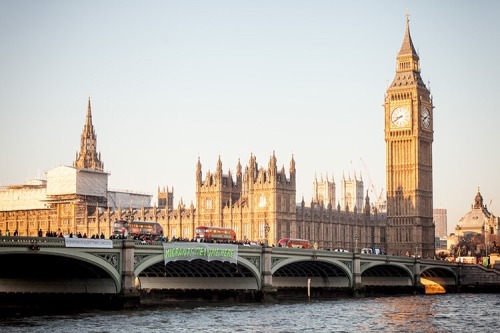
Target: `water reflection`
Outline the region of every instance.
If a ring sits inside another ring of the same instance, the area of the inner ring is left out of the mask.
[[[439,329],[438,325],[435,325],[433,320],[435,311],[436,297],[415,297],[411,298],[405,297],[392,297],[387,299],[379,298],[375,300],[376,306],[385,308],[379,319],[379,326],[388,328],[390,331],[405,332],[426,332],[430,333],[437,332],[445,332],[445,329]]]
[[[447,294],[353,299],[341,299],[333,301],[313,301],[309,303],[292,303],[268,305],[260,304],[204,305],[194,304],[182,307],[166,307],[144,308],[134,311],[99,311],[75,314],[43,316],[17,316],[1,319],[0,324],[0,331],[13,332],[148,332],[268,332],[272,333],[305,332],[363,332],[370,331],[393,332],[421,332],[426,333],[470,331],[479,332],[495,332],[497,328],[496,320],[500,317],[500,299],[497,294]]]

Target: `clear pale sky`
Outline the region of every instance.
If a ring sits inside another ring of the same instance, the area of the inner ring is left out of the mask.
[[[260,165],[265,167],[274,150],[280,167],[284,165],[288,175],[290,158],[294,154],[297,170],[297,200],[311,201],[314,176],[333,176],[339,189],[341,177],[361,173],[367,189],[386,190],[383,94],[395,75],[396,57],[403,40],[407,10],[410,14],[411,37],[419,54],[423,78],[433,94],[435,107],[433,157],[434,207],[448,209],[448,232],[470,208],[478,187],[494,215],[500,214],[500,167],[499,142],[500,106],[500,2],[494,1],[121,1],[0,1],[0,186],[20,184],[30,179],[44,177],[46,171],[60,165],[72,165],[78,151],[89,97],[92,103],[93,122],[97,135],[97,146],[109,176],[109,188],[156,194],[158,187],[174,187],[176,206],[181,197],[188,206],[195,198],[195,171],[197,159],[201,159],[203,173],[214,171],[219,154],[226,174],[229,169],[234,173],[239,158],[245,167],[252,152]]]

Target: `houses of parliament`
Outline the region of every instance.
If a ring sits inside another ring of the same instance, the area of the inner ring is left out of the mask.
[[[336,197],[336,185],[333,179],[315,178],[313,184],[313,198],[307,204],[303,199],[297,204],[296,191],[296,169],[294,155],[290,159],[287,169],[283,166],[279,168],[275,152],[270,156],[265,167],[259,165],[256,157],[251,154],[246,164],[238,161],[233,174],[230,170],[224,172],[220,156],[213,172],[204,172],[200,158],[193,167],[196,192],[195,202],[186,207],[182,201],[174,208],[173,189],[158,188],[157,202],[151,206],[152,196],[128,192],[108,191],[108,174],[97,150],[97,137],[93,126],[91,104],[89,98],[85,122],[78,151],[72,166],[60,166],[47,172],[47,179],[30,181],[24,184],[7,186],[0,190],[0,230],[4,236],[8,229],[11,234],[16,230],[19,236],[37,236],[39,232],[58,231],[64,234],[110,235],[114,221],[131,219],[157,222],[162,225],[165,236],[193,239],[196,226],[207,225],[231,228],[235,231],[238,239],[276,244],[279,239],[286,237],[308,239],[322,249],[344,249],[352,251],[366,247],[380,248],[393,255],[416,254],[430,257],[434,256],[434,233],[432,195],[432,170],[433,110],[432,97],[420,76],[419,57],[411,40],[408,17],[403,42],[397,57],[395,78],[385,93],[384,108],[386,152],[387,212],[376,209],[364,189],[361,177],[341,177],[340,198]]]

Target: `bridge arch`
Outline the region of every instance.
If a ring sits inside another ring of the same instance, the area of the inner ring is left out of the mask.
[[[146,269],[161,262],[164,262],[164,256],[162,252],[161,254],[153,255],[147,257],[143,260],[136,264],[135,268],[134,269],[134,275],[137,277]]]
[[[307,281],[310,277],[312,287],[339,288],[349,288],[353,286],[353,275],[346,263],[334,258],[320,257],[313,259],[309,256],[293,257],[279,259],[271,269],[273,277],[273,284],[277,287],[303,287],[307,286]]]
[[[66,251],[63,250],[59,251],[54,251],[54,255],[77,259],[87,263],[98,267],[108,273],[113,280],[117,288],[118,293],[121,289],[121,274],[116,267],[119,267],[119,261],[121,257],[120,253],[115,253],[111,252],[106,254],[101,254],[102,256],[97,255],[97,253],[80,251],[77,250],[73,251]],[[105,259],[106,256],[113,257],[109,261]]]
[[[459,279],[456,271],[449,267],[435,266],[426,266],[422,268],[420,276],[422,281],[421,283],[438,285],[444,288],[447,286],[457,286],[459,283]]]
[[[247,259],[240,257],[238,257],[238,261],[237,262],[249,270],[255,278],[257,283],[257,290],[260,290],[262,287],[262,282],[260,269],[253,264],[252,262]]]
[[[6,252],[0,252],[0,260],[3,265],[13,268],[0,274],[1,285],[0,292],[15,292],[19,291],[36,293],[40,292],[59,293],[86,293],[117,294],[121,288],[121,276],[115,267],[106,260],[96,255],[65,248],[43,248],[36,252],[21,247],[17,247]],[[120,257],[115,253],[115,259]]]
[[[414,273],[407,265],[395,262],[389,262],[391,263],[377,261],[375,262],[367,262],[363,261],[360,271],[361,275],[361,283],[366,286],[374,285],[385,286],[413,286],[415,283]]]
[[[163,254],[149,256],[137,264],[134,270],[137,286],[140,289],[221,289],[219,290],[232,289],[259,290],[261,286],[260,273],[253,263],[244,258],[238,257],[237,265],[228,262],[216,261],[207,261],[200,259],[189,261],[182,260],[169,262],[166,266],[164,263],[164,258]]]

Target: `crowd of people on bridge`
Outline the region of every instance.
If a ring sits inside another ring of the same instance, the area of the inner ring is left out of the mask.
[[[7,237],[11,236],[11,234],[9,230],[10,229],[6,229],[6,231],[5,236]],[[18,229],[14,229],[16,230],[14,231],[12,236],[18,236]],[[0,232],[0,237],[3,236],[2,233],[1,229]]]
[[[174,235],[171,240],[173,242],[191,242],[210,243],[231,244],[237,245],[252,246],[250,245],[259,246],[263,246],[264,244],[263,242],[259,242],[247,240],[222,240],[204,239],[206,238],[198,239],[194,239],[184,238],[178,237],[177,239]],[[168,243],[168,236],[166,240]]]
[[[222,240],[204,239],[200,239],[177,237],[173,236],[170,240],[168,236],[153,237],[145,235],[132,235],[131,239],[139,241],[143,244],[148,244],[152,245],[156,242],[190,242],[209,243],[232,244],[236,245],[253,246],[261,246],[265,244],[263,242],[259,242],[247,240],[241,240],[243,241],[235,240]],[[109,238],[112,239],[124,239],[127,238],[123,235],[114,235]]]
[[[173,236],[170,240],[168,236],[152,237],[145,235],[135,235],[130,238],[139,242],[140,240],[142,244],[154,244],[154,242],[191,242],[214,243],[230,244],[248,246],[262,246],[265,244],[260,241],[252,241],[247,239],[243,240],[222,240],[200,239],[199,240],[192,238],[192,239]],[[101,234],[94,234],[89,237],[86,233],[79,232],[76,234],[71,233],[65,234],[59,229],[56,231],[47,230],[44,234],[41,228],[38,232],[38,237],[46,237],[63,238],[63,237],[74,238],[107,239],[102,231]],[[3,236],[10,237],[8,236],[18,236],[18,230],[16,229],[12,235],[7,228],[5,235],[3,235],[0,229],[0,237]],[[111,235],[108,239],[125,239],[125,235]]]
[[[45,237],[51,237],[56,238],[60,237],[77,238],[82,238],[101,239],[105,239],[105,235],[102,231],[100,235],[98,234],[94,234],[89,237],[86,233],[83,233],[79,232],[75,235],[71,233],[65,235],[59,228],[57,231],[55,231],[47,230],[45,233]],[[6,238],[7,237],[11,236],[15,237],[19,236],[18,230],[17,229],[11,234],[8,228],[5,233]],[[44,233],[43,232],[40,228],[37,234],[38,237],[44,237]],[[1,229],[0,231],[0,237],[3,236]]]

